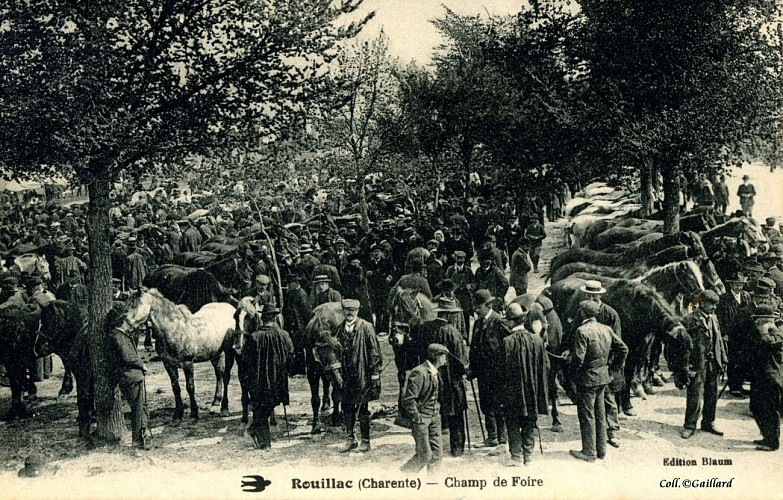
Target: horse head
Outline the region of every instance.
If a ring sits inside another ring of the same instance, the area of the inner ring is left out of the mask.
[[[148,320],[152,311],[152,292],[158,290],[154,289],[149,290],[143,287],[132,293],[128,299],[126,306],[125,318],[128,323],[135,328],[142,324]]]
[[[691,352],[693,348],[693,340],[685,328],[680,322],[676,322],[666,331],[666,348],[664,354],[668,364],[674,375],[675,384],[678,388],[682,388],[686,386],[688,382],[688,366]]]
[[[724,294],[726,290],[725,286],[718,274],[711,260],[707,259],[699,267],[702,272],[705,289],[711,289],[720,295]]]

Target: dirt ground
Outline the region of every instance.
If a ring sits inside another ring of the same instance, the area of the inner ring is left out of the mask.
[[[393,425],[394,416],[383,413],[396,410],[397,386],[391,348],[385,340],[382,400],[371,404],[371,411],[378,413],[372,423],[372,450],[368,453],[337,453],[346,438],[341,428],[310,437],[310,395],[305,377],[290,379],[292,405],[287,408],[289,426],[286,432],[281,406],[276,412],[278,422],[271,451],[254,450],[240,422],[239,385],[235,377],[230,386],[231,417],[223,418],[208,412],[215,380],[210,363],[197,364],[196,388],[201,417],[197,422],[186,417],[180,424],[171,422],[174,404],[169,380],[160,362],[148,361],[147,387],[156,448],[144,453],[126,445],[89,448],[77,438],[75,395],[68,401],[57,401],[62,371],[57,359],[53,378],[39,384],[39,400],[31,405],[37,416],[29,420],[0,424],[0,498],[248,498],[242,487],[243,476],[258,475],[270,481],[264,492],[254,493],[272,498],[342,498],[371,495],[380,498],[400,498],[400,487],[414,487],[409,494],[434,498],[567,497],[623,498],[656,497],[708,498],[733,495],[749,498],[782,498],[783,454],[756,452],[751,441],[760,437],[748,409],[748,401],[725,396],[719,401],[717,426],[726,432],[723,438],[699,432],[689,441],[680,439],[686,397],[670,383],[646,400],[633,399],[638,416],[621,421],[620,449],[609,448],[606,459],[592,464],[575,461],[567,452],[581,447],[575,406],[562,396],[561,418],[566,432],[550,432],[550,418],[539,418],[543,455],[537,450],[529,467],[513,466],[506,448],[473,448],[457,459],[448,455],[448,439],[444,436],[445,458],[438,473],[404,476],[398,468],[415,452],[410,430]],[[561,249],[563,220],[546,226],[549,237],[545,241],[540,269],[546,271],[549,259]],[[47,460],[47,468],[39,478],[23,479],[16,475],[30,452],[41,452]],[[482,442],[475,402],[469,393],[470,440],[474,444]],[[696,466],[663,466],[664,459],[695,459]],[[0,415],[9,409],[10,391],[0,387]],[[703,458],[730,460],[732,465],[701,466]],[[531,292],[545,287],[541,274],[531,275]],[[380,479],[398,480],[391,489],[392,483],[377,483]],[[718,481],[731,481],[731,486],[717,487]],[[692,488],[682,484],[694,480]]]

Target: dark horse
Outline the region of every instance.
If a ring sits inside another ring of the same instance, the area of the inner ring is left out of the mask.
[[[389,311],[393,327],[389,340],[393,348],[399,386],[398,397],[398,413],[401,408],[402,393],[407,373],[410,370],[421,362],[421,350],[417,338],[421,333],[421,327],[437,317],[435,307],[427,297],[416,289],[409,289],[395,288],[390,292],[389,303]]]
[[[38,329],[41,311],[37,305],[27,304],[4,304],[0,309],[0,341],[3,347],[0,351],[0,359],[4,366],[9,380],[11,391],[11,407],[5,418],[10,421],[18,417],[24,418],[30,416],[24,403],[22,397],[25,390],[29,391],[31,395],[35,394],[34,383],[27,378],[27,371],[35,365],[35,336]]]
[[[675,374],[675,381],[681,381],[692,343],[686,330],[672,308],[662,296],[646,285],[628,280],[616,279],[603,284],[608,289],[602,300],[618,312],[622,326],[622,339],[629,349],[624,372],[626,386],[630,387],[634,377],[644,378],[649,367],[650,352],[656,340],[661,340],[666,344],[669,367]],[[552,300],[556,310],[561,318],[565,318],[566,346],[570,343],[577,326],[577,316],[578,304],[585,297],[578,291],[587,281],[580,278],[570,277],[556,283],[547,289],[546,293]]]
[[[69,375],[72,371],[76,380],[79,433],[80,437],[88,437],[90,430],[90,425],[93,412],[94,397],[90,363],[86,340],[86,332],[88,323],[85,311],[77,305],[71,302],[60,300],[53,300],[43,307],[41,314],[40,328],[35,341],[35,356],[43,356],[53,353],[58,355],[62,360],[66,371],[60,395],[71,393],[73,383]]]
[[[336,329],[344,319],[341,304],[329,302],[318,306],[313,310],[313,314],[305,329],[305,349],[307,376],[311,392],[311,405],[313,413],[312,433],[319,433],[319,412],[329,408],[329,387],[332,386],[332,399],[334,407],[331,417],[331,426],[340,426],[340,395],[343,384],[341,369],[341,361],[338,356],[339,348],[335,334]],[[323,382],[323,407],[319,395],[320,383]]]

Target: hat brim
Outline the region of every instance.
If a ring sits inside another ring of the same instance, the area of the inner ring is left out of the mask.
[[[606,293],[606,289],[602,287],[598,290],[594,290],[588,289],[586,285],[580,287],[580,291],[590,294],[602,294]]]
[[[441,308],[437,307],[433,309],[433,312],[451,312],[455,313],[464,311],[460,308]]]
[[[479,302],[474,302],[475,307],[476,306],[479,306],[484,305],[493,301],[497,298],[492,296],[487,299],[487,300]]]
[[[764,314],[758,315],[754,314],[750,316],[752,317],[750,318],[771,318],[773,319],[777,317],[774,314],[770,315]]]

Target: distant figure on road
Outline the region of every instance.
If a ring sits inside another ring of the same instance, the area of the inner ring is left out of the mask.
[[[719,181],[714,184],[714,200],[716,212],[720,215],[725,215],[729,201],[729,192],[725,180],[725,175],[719,175]]]
[[[754,199],[757,193],[753,184],[749,183],[750,178],[747,174],[742,177],[743,183],[739,187],[737,193],[739,197],[742,210],[748,217],[752,217],[752,213],[754,204]]]

